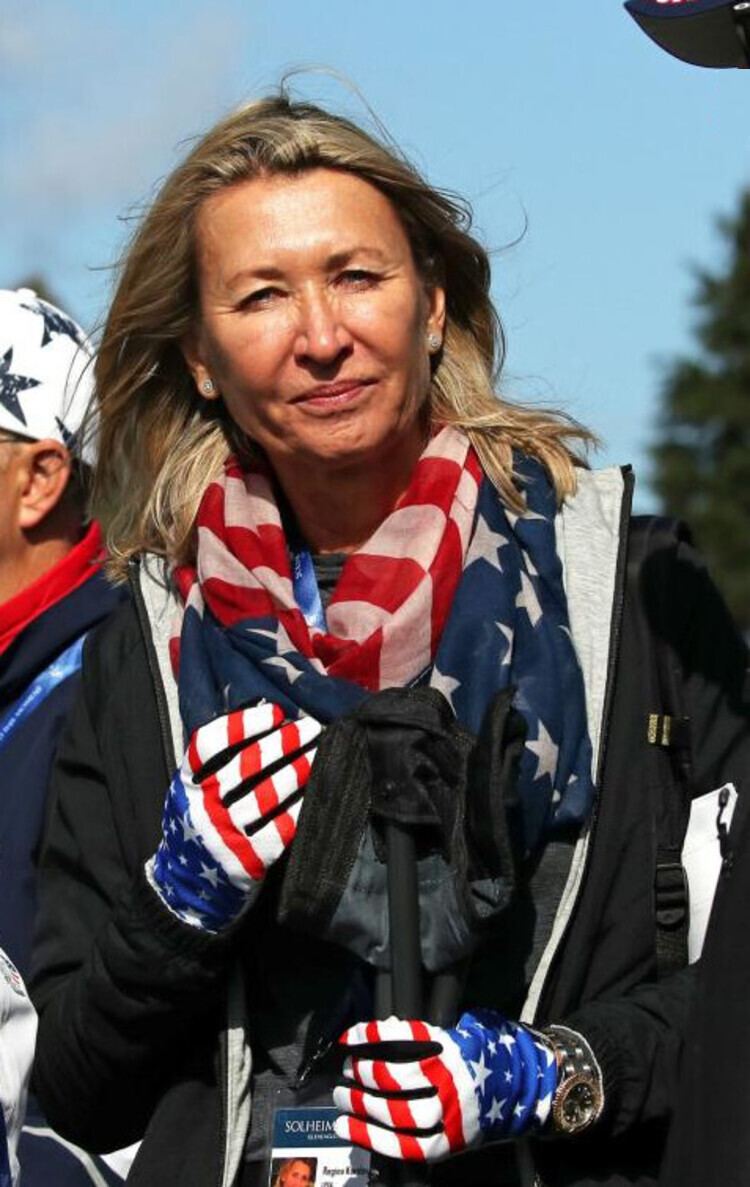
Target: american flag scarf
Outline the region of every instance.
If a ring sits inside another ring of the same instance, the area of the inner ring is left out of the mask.
[[[244,470],[231,458],[222,477],[207,488],[197,515],[197,564],[176,568],[174,579],[184,607],[172,643],[172,661],[178,680],[181,713],[187,735],[212,718],[261,698],[279,703],[292,717],[303,711],[326,723],[353,710],[369,692],[396,686],[428,684],[443,692],[461,723],[477,733],[489,704],[500,688],[515,687],[514,703],[527,722],[527,739],[519,777],[526,849],[533,852],[550,830],[581,823],[588,815],[594,795],[583,680],[571,638],[560,562],[555,548],[556,495],[542,466],[532,458],[517,455],[514,468],[525,494],[527,513],[519,517],[505,508],[464,434],[447,426],[433,437],[417,463],[409,488],[367,543],[347,558],[326,613],[326,631],[308,623],[295,598],[294,557],[287,540],[271,476],[261,465]]]

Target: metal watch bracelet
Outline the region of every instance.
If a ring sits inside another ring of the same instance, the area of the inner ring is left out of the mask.
[[[552,1134],[572,1136],[582,1133],[598,1120],[604,1108],[603,1078],[599,1065],[587,1041],[577,1032],[567,1027],[558,1025],[548,1025],[539,1032],[552,1048],[557,1062],[559,1079],[552,1102],[550,1122]]]

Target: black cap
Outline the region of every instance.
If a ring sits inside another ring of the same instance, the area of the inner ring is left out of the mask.
[[[750,63],[750,4],[743,0],[626,0],[625,7],[647,34],[666,51],[688,63],[709,67],[747,67]]]

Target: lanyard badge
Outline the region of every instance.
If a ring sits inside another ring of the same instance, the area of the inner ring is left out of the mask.
[[[274,1114],[271,1162],[268,1187],[364,1187],[368,1187],[370,1180],[370,1152],[351,1145],[337,1137],[332,1127],[339,1111],[330,1107],[278,1108]]]

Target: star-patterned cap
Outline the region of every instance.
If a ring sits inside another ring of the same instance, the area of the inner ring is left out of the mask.
[[[0,290],[0,429],[35,439],[54,438],[75,452],[82,424],[93,393],[92,370],[93,350],[85,334],[75,321],[53,305],[39,298],[31,289]]]

